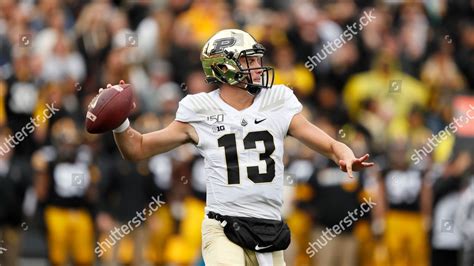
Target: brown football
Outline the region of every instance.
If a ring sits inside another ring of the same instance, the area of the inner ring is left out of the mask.
[[[104,133],[114,129],[121,125],[129,115],[131,111],[135,106],[133,92],[133,86],[130,84],[124,84],[120,84],[111,86],[103,90],[97,95],[92,100],[88,106],[88,110],[86,116],[86,128],[89,133],[96,134]]]

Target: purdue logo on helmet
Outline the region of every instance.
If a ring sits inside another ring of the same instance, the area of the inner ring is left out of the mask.
[[[229,29],[220,31],[210,38],[204,46],[200,57],[207,82],[212,83],[224,83],[242,88],[253,94],[257,93],[263,88],[270,88],[273,84],[273,68],[263,65],[262,61],[265,49],[261,44],[257,43],[255,39],[248,33],[237,29]],[[249,65],[248,57],[257,56],[260,60],[260,67],[251,68]],[[261,71],[261,78],[259,83],[253,83],[251,76],[251,71],[257,71]],[[245,59],[246,65],[239,62],[240,57]]]
[[[232,37],[227,37],[229,38],[223,38],[215,40],[214,43],[213,42],[215,49],[214,47],[211,51],[211,54],[216,54],[223,53],[225,48],[233,46],[236,42],[236,38]]]

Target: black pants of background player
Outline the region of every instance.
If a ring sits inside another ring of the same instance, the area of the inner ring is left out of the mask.
[[[436,249],[432,249],[431,256],[431,265],[434,266],[443,266],[450,265],[454,266],[459,265],[459,255],[460,255],[458,250],[450,250]]]
[[[464,245],[462,255],[462,259],[460,265],[461,266],[470,266],[474,265],[474,241],[472,242],[465,242]]]

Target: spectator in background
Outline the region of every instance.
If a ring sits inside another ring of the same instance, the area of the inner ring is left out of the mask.
[[[455,62],[452,56],[453,52],[453,46],[443,39],[438,39],[430,57],[427,58],[424,64],[421,68],[421,79],[432,91],[432,93],[442,99],[444,95],[449,95],[450,93],[462,91],[466,88],[466,84],[465,79]],[[439,103],[439,98],[433,98],[432,107],[436,107]]]
[[[2,127],[6,126],[7,120],[6,110],[5,105],[5,99],[7,92],[7,87],[5,82],[3,82],[0,78],[0,127]]]
[[[344,46],[340,47],[336,53],[332,54],[331,59],[330,57],[331,68],[327,74],[327,75],[322,76],[323,81],[333,85],[337,92],[337,96],[340,97],[342,89],[352,75],[363,70],[361,66],[361,58],[356,46],[354,42],[347,42]]]
[[[354,75],[350,78],[343,91],[343,98],[352,119],[363,122],[365,117],[361,116],[360,110],[364,101],[371,99],[375,104],[377,115],[383,122],[382,127],[389,127],[392,122],[397,121],[396,119],[405,119],[414,105],[425,107],[428,99],[428,92],[422,83],[398,70],[396,66],[396,49],[393,37],[388,37],[387,49],[379,55],[374,63],[372,70]]]
[[[228,28],[232,28],[234,24],[229,8],[229,4],[225,1],[221,0],[196,0],[191,3],[191,7],[176,18],[176,23],[181,24],[190,31],[193,36],[195,42],[192,44],[201,47],[208,39],[214,33],[222,29]]]
[[[58,35],[55,43],[50,54],[48,54],[47,59],[43,57],[43,69],[41,77],[44,80],[54,82],[63,82],[73,88],[76,83],[82,82],[85,76],[85,64],[80,54],[74,50],[70,39],[65,35]]]
[[[288,41],[285,33],[290,26],[290,15],[284,12],[276,12],[265,9],[260,10],[261,13],[256,16],[252,22],[247,24],[244,28],[256,38],[266,49],[265,53],[268,54],[267,60],[270,60],[270,63],[274,63],[272,60],[274,56],[275,51],[280,47],[289,46]]]
[[[161,47],[158,42],[160,37],[160,26],[158,21],[158,17],[159,13],[153,8],[149,12],[150,14],[142,20],[140,21],[136,30],[138,44],[137,48],[141,62],[150,63],[158,59],[159,51]],[[145,6],[144,6],[145,10],[149,9]]]
[[[143,57],[142,50],[139,45],[140,41],[136,33],[130,30],[126,14],[119,9],[113,9],[111,16],[115,18],[108,21],[108,27],[111,34],[112,48],[112,52],[116,51],[115,55],[118,57],[114,59],[122,63],[122,69],[128,77],[115,77],[119,79],[107,79],[107,83],[115,84],[117,80],[124,79],[133,84],[137,91],[141,91],[146,90],[149,82],[149,78],[143,67],[142,63]],[[107,78],[113,78],[113,75],[112,75]],[[108,67],[112,67],[109,64]]]
[[[312,94],[315,89],[315,81],[312,74],[301,64],[295,64],[295,61],[293,49],[289,46],[281,46],[276,49],[274,54],[275,72],[275,84],[283,84],[293,89],[298,98],[303,101],[309,98]]]
[[[432,130],[435,131],[441,130],[443,126],[443,121],[448,121],[451,119],[449,116],[450,105],[448,103],[452,101],[453,97],[457,94],[466,92],[466,82],[465,78],[455,63],[453,56],[453,46],[445,41],[441,39],[437,41],[432,55],[426,60],[421,69],[421,79],[426,85],[430,91],[429,107],[433,112],[430,113],[430,125]]]
[[[32,13],[31,18],[32,16],[32,28],[37,32],[41,31],[41,30],[50,26],[58,26],[63,27],[66,19],[66,12],[65,5],[61,5],[63,1],[55,0],[41,0],[37,2],[36,6],[29,6]],[[64,16],[62,16],[60,24],[55,24],[50,22],[57,21],[55,15],[57,15],[57,12],[64,13]],[[68,19],[72,16],[67,16]]]
[[[14,43],[11,41],[13,40],[7,25],[11,27],[13,26],[12,17],[14,15],[16,7],[15,5],[15,1],[5,1],[0,1],[0,79],[7,79],[12,74],[12,48]]]
[[[186,84],[182,82],[181,86],[171,80],[172,74],[171,65],[166,61],[157,61],[152,63],[149,70],[150,76],[150,83],[147,90],[139,91],[140,95],[137,95],[143,104],[143,109],[148,112],[163,113],[165,110],[167,113],[169,109],[173,110],[177,110],[177,102],[182,96],[181,90],[186,88]],[[167,104],[165,103],[174,100],[175,100],[174,104],[172,103]]]
[[[186,94],[194,94],[204,92],[209,92],[213,89],[211,85],[205,82],[205,77],[201,70],[193,70],[188,76],[185,83],[184,82],[184,87],[181,87]]]
[[[78,106],[77,107],[76,98],[68,98],[73,101],[69,103],[62,83],[52,82],[50,83],[46,83],[39,91],[38,98],[33,117],[35,117],[38,123],[33,136],[36,142],[40,145],[51,145],[51,127],[54,122],[65,116],[76,114]],[[47,108],[51,106],[51,109]],[[38,119],[38,114],[40,115]]]
[[[399,38],[400,42],[401,68],[404,72],[415,77],[419,76],[419,70],[425,55],[429,36],[429,23],[425,13],[426,13],[425,9],[422,3],[415,3],[411,4],[405,4],[400,6],[399,22],[394,25],[400,29]]]
[[[47,55],[47,59],[43,61],[41,76],[41,80],[45,82],[45,86],[42,87],[39,94],[38,105],[55,104],[59,108],[62,113],[69,113],[76,121],[80,120],[76,117],[80,114],[80,107],[79,100],[76,94],[78,90],[82,89],[82,82],[86,74],[86,67],[82,57],[79,53],[74,50],[72,42],[66,35],[56,35],[56,42],[51,53]],[[59,119],[56,115],[54,119]]]
[[[40,57],[45,63],[49,58],[49,57],[54,51],[61,36],[65,36],[70,38],[74,36],[69,32],[67,31],[65,25],[65,15],[63,10],[58,8],[51,8],[47,17],[43,18],[47,25],[38,25],[38,32],[33,41],[32,39],[32,44],[33,52]],[[32,22],[37,23],[40,21],[38,20]]]
[[[119,80],[130,80],[131,74],[131,65],[128,57],[127,56],[127,48],[122,49],[118,48],[116,49],[112,49],[108,54],[105,63],[102,67],[103,74],[102,72],[100,83],[103,84],[115,84]]]
[[[378,153],[383,153],[386,148],[386,128],[379,125],[386,125],[386,121],[387,119],[383,109],[380,103],[369,97],[361,102],[360,107],[361,108],[359,117],[358,122],[368,130],[373,138],[372,143],[373,141],[374,151]]]
[[[314,46],[321,41],[320,37],[316,29],[316,21],[318,18],[318,10],[315,6],[308,2],[301,3],[292,5],[291,10],[291,14],[293,17],[293,26],[288,27],[286,34],[288,39],[296,54],[295,58],[297,62],[305,62],[308,56],[315,54],[316,50]]]
[[[78,49],[86,64],[87,84],[92,88],[96,88],[105,85],[101,79],[102,69],[102,63],[105,61],[110,49],[111,42],[110,37],[110,33],[107,28],[107,18],[110,18],[111,9],[110,4],[105,1],[96,1],[85,5],[80,14],[75,25],[76,41]],[[96,89],[92,90],[95,94]],[[86,89],[89,87],[84,85]]]
[[[247,25],[254,25],[259,23],[263,16],[262,4],[262,0],[236,0],[235,3],[235,7],[232,13],[233,15],[234,21],[238,24],[239,28],[243,28]]]
[[[195,37],[190,26],[183,23],[178,20],[174,23],[172,32],[171,33],[172,40],[171,41],[172,44],[170,48],[169,55],[169,60],[173,68],[173,80],[179,83],[184,82],[186,78],[194,69],[198,69],[200,67],[200,63],[199,59],[200,55],[200,48],[197,44],[198,42]],[[187,60],[183,60],[184,57]]]
[[[412,109],[409,114],[405,117],[399,117],[393,120],[388,129],[386,129],[386,138],[391,142],[397,139],[404,139],[407,144],[407,150],[421,149],[427,142],[433,132],[425,125],[425,114],[424,109],[417,105],[412,107]],[[431,156],[425,158],[420,164],[416,163],[416,167],[427,170],[434,152]],[[438,147],[435,149],[438,150]]]
[[[462,20],[459,26],[459,37],[460,35],[459,46],[455,48],[456,58],[456,62],[463,74],[467,79],[468,88],[472,92],[474,89],[474,68],[472,68],[472,63],[474,60],[474,21],[467,19],[466,20]],[[448,40],[452,37],[447,34]],[[471,13],[474,8],[471,7]],[[466,7],[466,11],[470,10]],[[445,40],[447,39],[445,35]]]
[[[337,126],[341,126],[348,122],[349,122],[349,117],[345,105],[344,105],[340,96],[335,88],[332,84],[328,82],[324,82],[319,84],[315,94],[316,106],[318,106],[318,114],[329,119],[331,123]],[[364,116],[365,117],[364,121],[368,117]]]

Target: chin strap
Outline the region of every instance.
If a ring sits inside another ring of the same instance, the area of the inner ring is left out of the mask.
[[[254,96],[260,92],[261,91],[261,87],[257,85],[245,83],[239,83],[235,85],[232,86],[237,87],[248,92],[250,94]]]
[[[250,94],[254,96],[258,94],[261,90],[262,88],[262,86],[254,84],[244,83],[240,82],[242,83],[235,84],[237,85],[233,85],[231,86],[237,87],[243,90],[245,90]]]
[[[252,84],[247,84],[246,88],[248,93],[252,95],[254,95],[258,94],[261,90],[262,88],[259,86]]]

